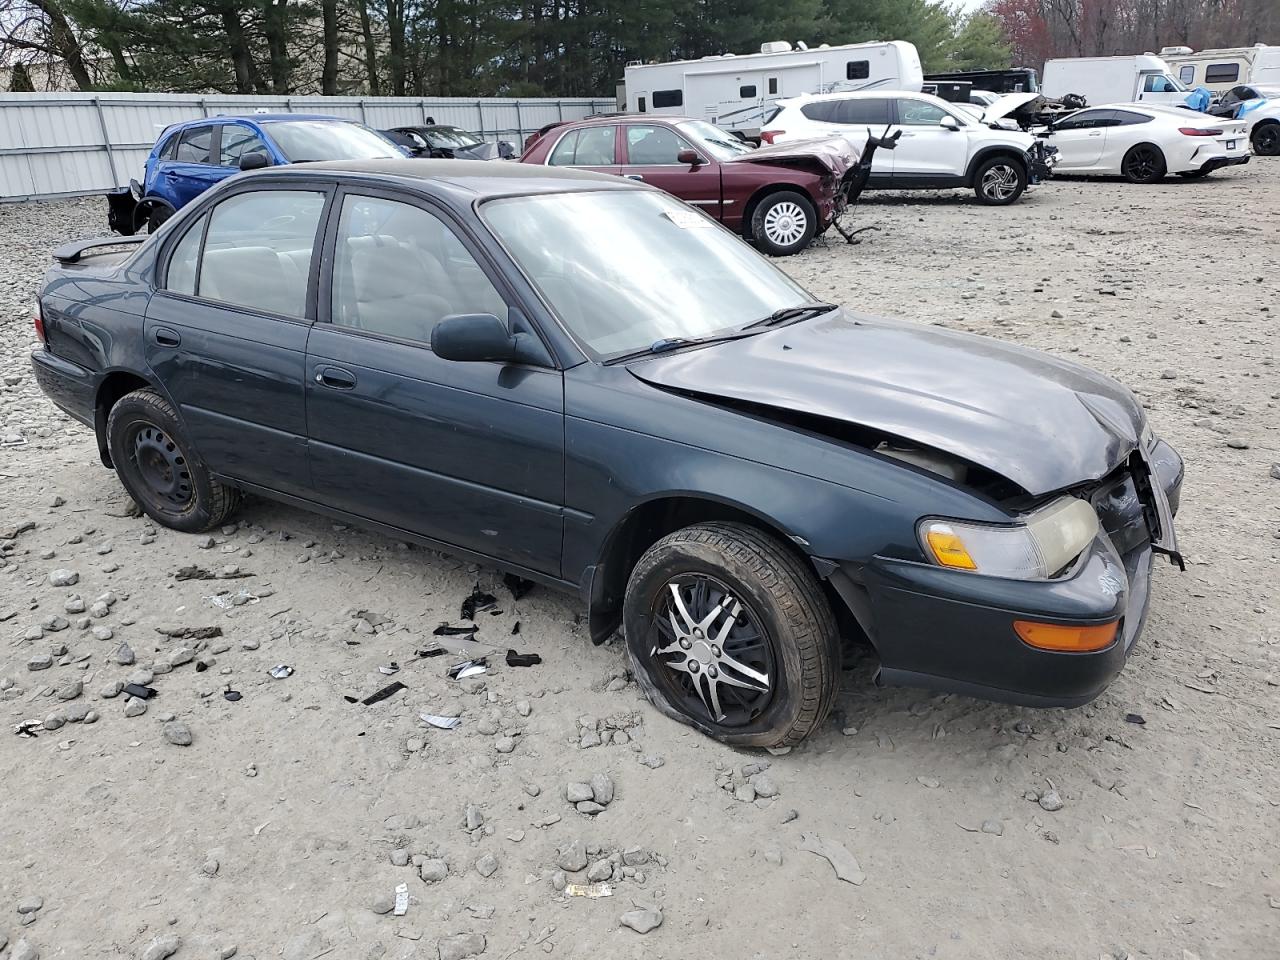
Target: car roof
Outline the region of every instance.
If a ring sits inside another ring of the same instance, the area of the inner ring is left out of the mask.
[[[262,169],[251,174],[256,179],[268,180],[273,177],[319,177],[341,179],[345,176],[363,180],[371,178],[398,181],[405,185],[430,183],[436,188],[463,198],[484,199],[501,196],[562,193],[585,189],[650,189],[643,185],[614,176],[587,171],[520,163],[479,163],[470,160],[397,158],[372,160],[339,160],[287,165]]]
[[[916,91],[889,89],[877,89],[879,90],[848,92],[835,92],[824,94],[806,94],[776,101],[779,105],[786,106],[825,101],[891,98],[912,98],[945,105],[949,102],[934,95]]]
[[[352,123],[357,121],[346,118],[320,114],[283,113],[281,114],[220,114],[183,121],[173,124],[167,129],[171,130],[184,129],[191,126],[202,125],[227,121],[235,121],[253,123],[271,123],[291,121],[318,121]]]

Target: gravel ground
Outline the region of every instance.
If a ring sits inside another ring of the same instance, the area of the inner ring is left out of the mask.
[[[730,750],[667,720],[637,697],[620,645],[590,646],[573,600],[539,589],[515,601],[496,573],[256,499],[212,539],[173,533],[137,518],[87,432],[58,413],[33,386],[29,302],[54,244],[101,230],[101,200],[0,207],[0,531],[34,522],[0,547],[0,957],[111,957],[458,958],[550,954],[565,957],[1224,958],[1280,956],[1280,632],[1276,625],[1280,521],[1275,232],[1280,212],[1280,161],[1258,159],[1246,168],[1153,187],[1059,178],[1008,209],[979,208],[969,194],[871,195],[855,219],[882,227],[859,246],[822,245],[782,264],[816,293],[860,308],[1017,341],[1088,363],[1130,384],[1188,463],[1179,527],[1189,569],[1159,568],[1148,631],[1116,684],[1088,708],[1036,711],[917,691],[875,689],[868,662],[846,673],[836,715],[821,733],[785,757]],[[409,660],[477,584],[496,595],[501,614],[481,617],[480,641],[515,642],[544,661],[453,684],[442,676],[447,659]],[[810,847],[840,843],[856,860],[862,883],[845,883]],[[118,681],[149,679],[159,693],[139,716],[114,691]],[[408,690],[373,706],[351,704],[390,681],[378,668],[395,659]],[[174,573],[188,565],[252,575],[224,581],[177,580]],[[9,732],[23,719],[67,721],[28,740]],[[609,881],[611,898],[565,896],[562,886]],[[221,637],[171,639],[156,631],[217,626]],[[456,730],[425,727],[419,713],[462,716]],[[400,883],[407,884],[407,914],[387,913]],[[75,585],[50,585],[57,569],[75,571]],[[594,817],[569,804],[569,797],[604,806]],[[215,605],[243,590],[243,605]]]

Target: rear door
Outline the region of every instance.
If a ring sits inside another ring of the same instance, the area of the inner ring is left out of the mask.
[[[516,300],[489,258],[449,214],[426,201],[390,192],[350,189],[330,220],[325,276],[320,297],[324,319],[314,327],[307,350],[307,417],[310,433],[310,459],[317,495],[323,502],[369,519],[544,573],[559,576],[564,495],[564,409],[560,371],[535,365],[445,361],[430,351],[431,330],[448,315],[487,313],[529,329],[512,306]]]
[[[623,176],[655,186],[703,210],[715,219],[723,219],[720,165],[667,124],[635,124],[623,126],[623,150],[621,172]],[[681,150],[694,150],[704,161],[700,164],[680,163],[677,157]]]
[[[1057,169],[1061,171],[1094,169],[1101,163],[1106,142],[1106,129],[1113,121],[1115,111],[1106,108],[1080,111],[1055,124],[1047,142],[1059,149]],[[1122,138],[1116,138],[1113,146],[1119,143]]]
[[[563,166],[616,175],[620,174],[619,146],[619,126],[611,124],[574,128],[563,134],[550,151],[546,163],[550,166]]]
[[[199,456],[216,474],[290,494],[309,496],[304,395],[305,347],[315,306],[314,253],[328,191],[283,185],[267,190],[244,190],[228,196],[189,225],[162,250],[159,288],[148,304],[144,333],[146,358],[177,406]]]

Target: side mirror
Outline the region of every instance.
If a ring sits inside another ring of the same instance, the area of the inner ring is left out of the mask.
[[[678,163],[693,166],[700,166],[704,161],[700,154],[696,151],[692,149],[683,149],[678,152],[677,157]]]
[[[504,362],[522,362],[545,365],[547,360],[544,348],[528,333],[510,334],[506,323],[492,314],[458,314],[442,318],[432,330],[431,349],[441,359],[464,362],[487,361]]]
[[[241,156],[238,166],[241,171],[247,171],[265,168],[271,165],[271,160],[265,153],[259,152],[251,152]]]
[[[939,120],[939,126],[945,129],[953,131],[959,130],[959,122],[952,116],[948,115],[943,117]]]

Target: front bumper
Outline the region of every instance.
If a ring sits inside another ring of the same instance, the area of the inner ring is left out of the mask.
[[[1154,555],[1147,514],[1155,505],[1144,503],[1128,464],[1106,479],[1092,495],[1103,529],[1065,576],[1045,581],[1022,581],[976,575],[924,563],[877,557],[856,571],[841,567],[830,580],[869,635],[881,657],[879,683],[923,687],[1032,706],[1079,706],[1097,697],[1120,672],[1140,635],[1147,616]],[[1101,651],[1086,653],[1049,652],[1024,643],[1013,630],[1017,619],[1086,627],[1120,620],[1115,642]],[[1182,461],[1168,445],[1159,441],[1148,456],[1152,478],[1165,493],[1171,513],[1177,510],[1183,473]],[[1159,532],[1171,540],[1172,529]]]
[[[1049,146],[1038,139],[1027,152],[1027,165],[1029,176],[1029,184],[1034,185],[1052,178],[1053,169],[1059,159],[1057,147]]]

